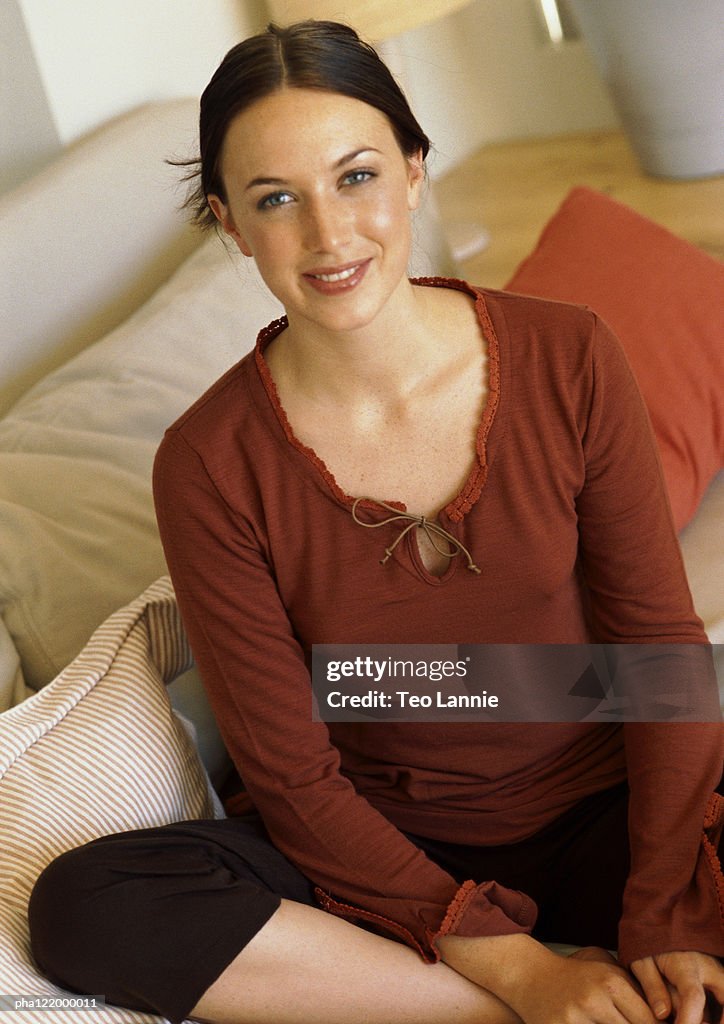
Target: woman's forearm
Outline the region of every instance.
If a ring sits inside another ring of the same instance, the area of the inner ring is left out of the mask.
[[[539,942],[528,935],[515,934],[469,938],[455,935],[447,935],[438,939],[437,944],[442,960],[459,973],[496,995],[509,1005],[514,1006],[515,997],[532,979],[553,968],[558,957]]]
[[[625,1021],[629,1024],[655,1024],[653,1013],[636,990],[633,981],[626,971],[604,956],[587,958],[560,957],[526,934],[475,938],[445,936],[437,942],[443,961],[467,978],[498,997],[528,1024],[575,1021],[579,1024],[598,1024],[602,1021]]]

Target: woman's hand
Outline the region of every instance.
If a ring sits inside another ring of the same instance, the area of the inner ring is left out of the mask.
[[[524,1003],[514,1007],[527,1024],[599,1024],[654,1024],[655,1019],[646,1003],[641,997],[627,972],[613,961],[607,963],[601,958],[573,957],[559,960],[543,977],[535,979],[528,992],[523,992]]]
[[[645,1000],[641,997],[631,976],[612,959],[599,951],[564,958],[550,951],[527,935],[512,935],[481,938],[445,937],[437,941],[444,961],[459,972],[496,995],[515,1011],[526,1024],[656,1024],[656,1020]]]
[[[722,1009],[724,1005],[724,968],[714,957],[694,952],[671,952],[637,960],[632,963],[631,970],[639,982],[647,1000],[658,1020],[666,1020],[674,1011],[676,1024],[699,1024],[710,1021],[715,1024],[723,1020]],[[708,1015],[706,1009],[708,996],[718,1001],[719,1007],[714,1016]]]

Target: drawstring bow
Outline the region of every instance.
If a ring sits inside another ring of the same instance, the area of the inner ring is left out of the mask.
[[[392,544],[385,549],[385,557],[380,560],[380,564],[385,564],[392,555],[396,547],[411,530],[416,527],[421,528],[437,552],[450,560],[461,552],[467,557],[467,569],[481,575],[481,569],[475,564],[469,551],[461,541],[437,523],[428,519],[424,516],[402,511],[381,500],[365,497],[358,497],[352,505],[352,517],[357,524],[366,528],[375,529],[400,521],[407,521],[407,525],[402,529]],[[361,502],[371,502],[391,512],[390,516],[378,522],[366,522],[358,517],[357,508]],[[452,551],[445,550],[438,544],[438,538],[443,538],[453,547]]]

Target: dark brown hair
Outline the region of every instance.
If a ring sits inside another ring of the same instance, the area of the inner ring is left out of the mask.
[[[388,119],[402,152],[409,157],[421,150],[424,158],[429,151],[430,141],[417,122],[399,86],[372,46],[363,41],[351,27],[336,22],[308,20],[283,28],[270,23],[264,33],[246,39],[228,52],[201,96],[199,126],[199,159],[177,162],[193,168],[186,178],[197,182],[185,205],[192,211],[194,221],[203,228],[217,223],[206,198],[211,193],[227,201],[220,169],[223,145],[230,122],[254,102],[286,86],[334,92],[360,100],[382,111]]]

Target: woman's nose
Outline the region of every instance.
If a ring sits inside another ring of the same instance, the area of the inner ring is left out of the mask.
[[[333,201],[317,202],[309,203],[305,211],[304,226],[304,241],[308,251],[332,253],[344,248],[350,233],[350,224],[348,212],[341,208],[343,204]]]

